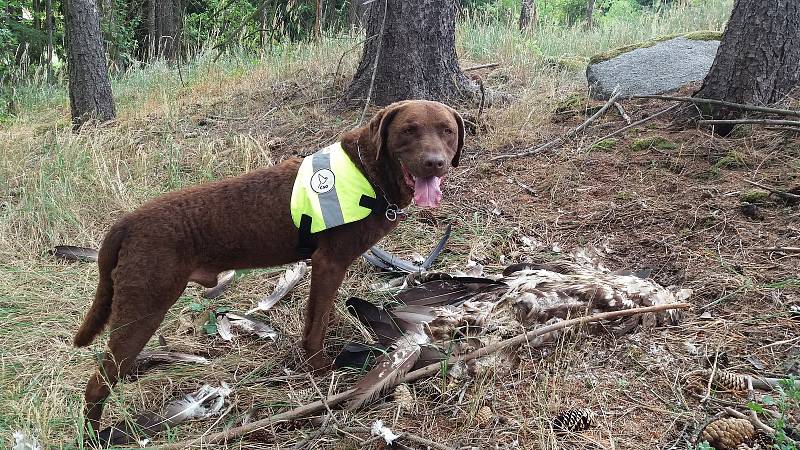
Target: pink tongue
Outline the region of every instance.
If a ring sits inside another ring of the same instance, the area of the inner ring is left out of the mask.
[[[415,178],[415,187],[414,200],[417,205],[423,207],[436,207],[440,204],[442,197],[442,193],[440,187],[441,181],[441,177],[432,176],[425,178]]]

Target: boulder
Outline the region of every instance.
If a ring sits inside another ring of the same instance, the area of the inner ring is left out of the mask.
[[[680,36],[669,36],[618,49],[592,57],[586,71],[587,80],[593,97],[597,99],[608,99],[616,86],[624,97],[659,94],[677,89],[689,83],[702,80],[708,72],[716,55],[721,34],[716,32],[698,32]]]

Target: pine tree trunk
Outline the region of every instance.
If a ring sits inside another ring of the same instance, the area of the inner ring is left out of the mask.
[[[409,99],[454,100],[474,92],[476,88],[459,67],[455,47],[455,27],[459,0],[376,0],[371,3],[366,16],[366,36],[376,36],[366,42],[359,66],[348,90],[348,100],[363,101],[368,98],[375,69],[374,84],[370,100],[379,105],[386,105],[399,100]]]
[[[593,26],[593,16],[595,5],[595,0],[588,0],[587,6],[586,19],[586,24],[587,28],[592,28]]]
[[[520,30],[534,29],[538,21],[538,13],[536,0],[521,0],[520,8],[519,27]]]
[[[45,20],[47,29],[47,59],[46,63],[47,71],[47,82],[52,83],[52,70],[53,48],[53,19],[52,0],[46,0],[46,16]]]
[[[700,89],[694,96],[702,98],[719,99],[733,102],[755,104],[770,104],[782,100],[798,83],[800,76],[800,4],[797,0],[773,0],[766,2],[759,0],[736,0],[732,13],[725,30],[714,62]],[[716,118],[730,117],[732,112],[717,108],[711,115]]]
[[[72,120],[76,129],[89,120],[94,119],[105,121],[115,118],[115,110],[108,73],[100,28],[99,15],[95,0],[67,0],[66,5],[66,20],[67,28],[69,90]]]
[[[179,37],[181,22],[181,4],[180,0],[152,0],[155,2],[154,9],[154,20],[153,35],[150,37],[155,44],[154,48],[156,56],[172,60],[176,59],[179,47]]]

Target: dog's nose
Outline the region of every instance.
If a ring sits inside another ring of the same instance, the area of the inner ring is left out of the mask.
[[[445,166],[445,162],[444,157],[431,155],[431,156],[426,157],[424,161],[424,165],[426,169],[441,169]]]

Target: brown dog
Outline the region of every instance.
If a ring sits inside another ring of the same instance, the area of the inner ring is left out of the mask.
[[[301,160],[294,158],[277,165],[232,178],[192,187],[165,195],[149,202],[120,219],[106,235],[99,254],[99,281],[94,301],[74,340],[76,346],[88,346],[108,321],[111,332],[107,351],[99,371],[89,379],[85,394],[87,420],[96,432],[102,415],[103,403],[113,385],[130,370],[135,359],[159,326],[168,311],[191,280],[210,288],[215,285],[217,274],[224,270],[277,266],[304,259],[298,244],[299,234],[290,214],[290,199]],[[404,207],[414,198],[420,206],[437,206],[441,198],[439,183],[451,166],[457,166],[464,140],[464,124],[458,113],[442,103],[427,101],[406,101],[393,104],[379,111],[366,126],[344,133],[340,140],[344,151],[386,203]],[[311,235],[312,278],[306,313],[303,343],[310,367],[319,370],[329,367],[330,361],[323,351],[323,343],[331,309],[346,270],[355,259],[398,226],[385,211],[376,211],[365,218]]]

